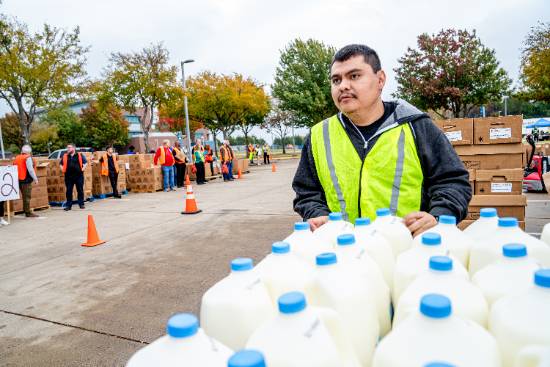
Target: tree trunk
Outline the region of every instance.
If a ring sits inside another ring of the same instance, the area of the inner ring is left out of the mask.
[[[31,127],[32,123],[33,122],[27,121],[27,119],[22,100],[19,98],[17,98],[18,118],[21,131],[21,132],[23,136],[24,144],[30,144]]]

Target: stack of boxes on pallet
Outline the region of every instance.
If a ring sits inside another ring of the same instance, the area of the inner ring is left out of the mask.
[[[99,160],[107,153],[99,150],[93,154],[92,179],[92,194],[97,198],[103,198],[113,194],[113,190],[108,176],[104,176],[101,174],[102,166]],[[118,171],[117,190],[120,194],[126,191],[126,166],[124,161],[118,160]]]
[[[128,174],[128,188],[133,192],[153,192],[162,190],[163,186],[163,181],[161,167],[159,166],[153,166],[153,155],[149,154],[137,154],[128,156],[129,169]]]
[[[517,218],[524,229],[526,198],[522,193],[523,168],[522,121],[522,116],[506,116],[504,117],[472,118],[441,120],[436,121],[437,125],[447,136],[470,174],[470,180],[474,194],[470,204],[467,217],[459,226],[464,229],[475,220],[479,218],[479,210],[484,207],[496,207],[499,217],[512,216]]]
[[[49,201],[51,203],[62,203],[66,201],[65,184],[64,176],[60,167],[60,160],[44,160],[48,162],[47,171],[47,186]],[[93,197],[92,188],[93,190],[92,159],[92,153],[84,152],[80,153],[85,156],[88,163],[84,171],[84,199],[87,200]],[[73,190],[73,200],[77,200],[77,191],[75,187]]]
[[[48,191],[47,182],[48,162],[44,162],[36,159],[36,167],[35,171],[38,179],[38,184],[32,184],[31,200],[30,203],[31,210],[40,209],[45,209],[49,208]],[[20,199],[11,201],[10,204],[10,211],[16,213],[23,212],[23,202],[20,195]],[[13,160],[0,160],[0,166],[11,165],[13,164]]]

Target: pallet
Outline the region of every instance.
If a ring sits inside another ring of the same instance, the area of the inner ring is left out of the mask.
[[[113,193],[105,193],[107,194],[93,195],[94,199],[100,199],[98,200],[105,199],[108,197],[112,197],[113,195]],[[120,193],[122,195],[126,195],[128,194],[128,190],[125,190]]]
[[[149,190],[144,190],[134,189],[129,190],[133,193],[151,193],[160,192],[164,190],[165,189]]]
[[[41,211],[46,210],[50,208],[50,205],[43,205],[45,206],[35,207],[31,207],[31,210],[32,212],[37,211]],[[21,210],[19,211],[12,211],[11,214],[13,215],[24,214],[25,212]]]

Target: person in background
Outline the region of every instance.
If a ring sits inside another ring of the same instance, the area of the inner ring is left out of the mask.
[[[4,218],[5,214],[5,206],[4,208],[5,202],[3,201],[1,202],[0,203],[0,226],[5,226],[9,225],[9,221],[8,223]]]
[[[154,157],[154,165],[160,164],[162,169],[163,175],[163,184],[165,192],[171,191],[175,191],[174,186],[175,186],[174,179],[174,171],[173,166],[175,162],[174,157],[170,148],[170,141],[167,139],[163,141],[163,145],[156,150]]]
[[[110,182],[113,192],[113,198],[122,198],[117,188],[118,178],[119,171],[117,158],[114,152],[113,147],[108,147],[105,154],[101,157],[99,161],[101,165],[101,175],[109,177]]]
[[[260,157],[263,156],[263,148],[258,144],[256,144],[256,154],[257,164],[260,165],[261,165]]]
[[[177,140],[172,150],[175,161],[175,165],[174,165],[176,172],[176,184],[178,188],[184,187],[184,183],[186,174],[186,166],[187,160],[186,156],[180,144]]]
[[[215,172],[214,171],[214,156],[213,151],[210,146],[210,145],[206,144],[204,148],[205,163],[209,163],[211,171],[211,175],[214,176]]]
[[[136,148],[132,145],[130,145],[128,149],[127,155],[134,155],[136,154],[135,149]]]
[[[222,173],[223,171],[223,165],[227,166],[227,173],[223,174],[224,181],[230,181],[234,180],[232,173],[232,168],[233,154],[232,150],[229,145],[229,141],[228,140],[224,140],[223,144],[220,148],[220,158],[222,165]]]
[[[263,147],[263,156],[264,164],[270,164],[270,156],[271,154],[270,147],[266,142]]]
[[[67,150],[60,160],[60,166],[65,177],[66,195],[66,205],[64,210],[68,211],[72,209],[73,197],[73,189],[76,185],[78,204],[81,209],[85,209],[84,202],[84,176],[83,172],[85,171],[87,164],[87,158],[81,153],[76,151],[75,145],[71,143],[67,145]]]
[[[249,144],[248,147],[248,152],[249,160],[251,165],[254,164],[254,146],[251,144]]]
[[[197,140],[197,142],[193,149],[193,153],[195,162],[196,172],[196,181],[198,185],[206,184],[205,176],[205,172],[204,161],[205,160],[204,149],[200,140]]]
[[[30,204],[32,191],[32,183],[38,183],[38,179],[35,172],[36,164],[32,156],[32,150],[30,145],[24,145],[21,150],[21,154],[17,155],[14,161],[14,165],[17,166],[20,191],[22,196],[24,212],[26,217],[37,217],[39,216],[31,212]]]

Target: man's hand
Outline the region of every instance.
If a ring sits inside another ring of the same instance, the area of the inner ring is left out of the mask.
[[[426,212],[414,212],[409,214],[403,219],[404,223],[412,234],[414,238],[415,237],[428,230],[436,225],[437,225],[437,221],[435,217],[430,214]]]
[[[328,216],[319,216],[321,217],[312,218],[308,220],[308,222],[310,225],[311,230],[314,231],[321,226],[328,222]]]

